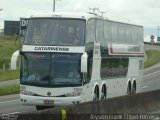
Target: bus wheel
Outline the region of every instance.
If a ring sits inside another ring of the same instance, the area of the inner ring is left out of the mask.
[[[104,84],[101,91],[101,100],[107,99],[106,98],[107,92],[106,87]]]
[[[129,82],[128,85],[127,90],[127,94],[130,95],[131,95],[131,82]]]
[[[93,100],[94,101],[95,101],[99,100],[99,90],[98,86],[96,86],[94,91]]]
[[[132,86],[132,94],[135,94],[136,92],[136,82],[134,82]]]

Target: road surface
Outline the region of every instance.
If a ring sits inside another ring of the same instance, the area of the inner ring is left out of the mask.
[[[144,92],[156,90],[160,89],[160,66],[156,66],[158,67],[155,67],[144,70],[144,75],[143,80],[144,78],[143,83],[143,88],[142,92]]]
[[[6,86],[10,85],[19,84],[19,79],[14,79],[16,80],[12,80],[4,81],[0,82],[0,87]]]

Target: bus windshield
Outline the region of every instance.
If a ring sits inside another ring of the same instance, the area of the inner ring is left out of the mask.
[[[80,70],[80,66],[81,54],[76,54],[50,53],[23,53],[22,56],[22,63],[20,81],[21,79],[21,84],[26,85],[36,86],[45,87],[62,87],[79,86],[83,83],[82,82]]]
[[[26,45],[37,45],[58,46],[82,46],[84,43],[85,24],[85,20],[77,19],[63,19],[43,18],[33,18],[29,20],[29,22],[25,38],[24,43]]]

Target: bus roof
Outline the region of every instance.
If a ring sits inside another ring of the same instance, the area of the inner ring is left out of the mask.
[[[135,23],[119,21],[106,18],[103,17],[95,13],[87,12],[47,12],[49,13],[44,13],[32,15],[30,18],[68,18],[79,19],[83,19],[87,20],[91,18],[95,18],[102,19],[109,21],[120,23],[128,24],[137,26],[144,27]]]
[[[45,13],[33,15],[32,14],[31,18],[41,18],[46,17],[51,18],[49,17],[54,18],[71,18],[84,19],[89,20],[87,19],[94,18],[102,18],[102,17],[98,15],[93,13],[79,12],[52,12],[48,13]]]

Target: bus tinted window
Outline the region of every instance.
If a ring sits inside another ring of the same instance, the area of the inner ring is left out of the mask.
[[[104,40],[103,35],[104,37],[104,23],[103,25],[104,21],[102,20],[97,20],[96,23],[96,41],[103,41]]]
[[[101,76],[102,80],[104,78],[121,77],[125,77],[127,75],[128,69],[128,62],[129,62],[128,58],[102,58],[101,63]]]
[[[132,31],[131,26],[127,25],[126,25],[126,43],[132,43],[131,34],[132,36]]]
[[[22,61],[21,74],[20,78],[21,80],[21,84],[26,85],[36,86],[47,87],[56,87],[73,86],[77,86],[81,85],[82,81],[81,79],[80,64],[81,54],[66,54],[60,53],[62,54],[54,53],[24,53],[22,56]]]
[[[138,42],[139,44],[142,40],[143,42],[143,35],[142,37],[143,33],[143,28],[139,28],[141,27],[137,28],[138,30]]]
[[[95,32],[95,19],[92,19],[88,21],[87,26],[87,31],[86,34],[87,32],[86,37],[86,43],[93,43],[94,42]]]
[[[24,44],[29,45],[46,45],[50,46],[51,45],[55,45],[80,46],[84,44],[84,38],[85,26],[85,22],[84,20],[74,19],[56,19],[42,18],[44,19],[37,18],[39,19],[30,19],[25,39]]]
[[[133,26],[131,27],[132,31],[131,38],[132,38],[132,42],[130,42],[134,44],[138,43],[138,34],[137,29],[139,29],[135,26]]]
[[[119,41],[118,34],[118,23],[115,22],[115,24],[113,21],[112,26],[112,31],[111,29],[112,33],[112,41],[113,43],[117,43]]]
[[[112,41],[112,30],[111,32],[112,28],[112,22],[106,21],[105,20],[104,27],[104,40],[110,42]]]
[[[49,64],[50,58],[49,54],[39,53],[35,53],[29,54],[31,53],[27,53],[22,56],[22,60],[21,77],[21,82],[25,84],[32,85],[41,85],[45,86],[49,84],[49,80],[48,82],[49,76],[49,68],[50,62]]]
[[[128,43],[128,41],[126,39],[126,33],[127,29],[125,24],[123,24],[119,23],[118,30],[119,39],[118,43]]]

